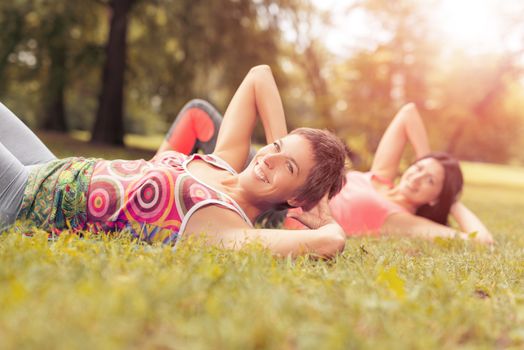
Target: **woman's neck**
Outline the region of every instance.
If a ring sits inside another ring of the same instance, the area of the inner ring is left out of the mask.
[[[206,185],[229,196],[230,198],[234,200],[252,222],[264,211],[265,206],[261,205],[249,197],[249,193],[242,188],[239,183],[239,178],[238,174],[233,174],[226,170],[221,169],[201,160],[194,160],[188,164],[188,170],[191,175]]]
[[[372,184],[376,191],[386,198],[388,200],[404,208],[409,212],[414,214],[416,212],[417,206],[408,200],[399,190],[398,185],[396,186],[390,187],[391,185],[385,183],[382,180],[378,181],[373,181],[374,179],[372,177]]]
[[[220,181],[220,186],[224,192],[232,198],[242,209],[251,221],[254,222],[259,215],[264,212],[272,208],[270,204],[257,201],[256,198],[252,198],[239,184],[239,179],[238,175],[232,175],[224,177]]]
[[[413,203],[406,198],[399,190],[397,186],[396,186],[392,188],[386,193],[387,198],[394,203],[404,208],[409,212],[413,214],[415,214],[418,207]]]

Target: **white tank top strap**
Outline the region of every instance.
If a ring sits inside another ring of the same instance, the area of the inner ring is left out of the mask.
[[[215,200],[208,202],[204,201],[198,204],[199,208],[205,205],[214,204],[220,205],[234,211],[238,213],[242,218],[250,227],[254,227],[253,224],[245,212],[235,200],[225,193],[201,181],[197,178],[189,171],[187,167],[190,162],[195,159],[199,159],[204,161],[212,165],[225,170],[235,175],[238,173],[225,161],[221,158],[215,155],[211,154],[207,155],[197,154],[193,154],[183,163],[183,167],[186,173],[199,183],[204,186],[215,192],[226,200],[221,201],[219,200]]]

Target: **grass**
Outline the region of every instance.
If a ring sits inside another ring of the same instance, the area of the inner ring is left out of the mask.
[[[107,237],[63,235],[55,242],[48,242],[46,233],[36,231],[31,239],[15,231],[0,235],[0,348],[5,349],[43,348],[58,349],[105,349],[109,348],[146,349],[508,349],[524,349],[524,245],[523,224],[524,200],[518,176],[504,180],[503,171],[518,172],[523,169],[467,164],[464,201],[481,216],[494,233],[498,245],[492,248],[451,240],[427,241],[389,238],[379,239],[367,238],[349,239],[344,252],[331,261],[276,259],[255,245],[239,252],[226,251],[202,246],[199,242],[185,242],[173,253],[168,246],[141,244],[124,235],[111,239]]]
[[[462,168],[466,182],[471,185],[482,185],[492,187],[511,187],[524,189],[524,168],[517,166],[510,166],[494,164],[473,163],[469,162],[463,162]]]
[[[88,143],[89,134],[81,131],[77,131],[69,135],[51,132],[38,132],[37,134],[42,141],[49,147],[58,158],[62,158],[74,156],[95,157],[110,159],[151,159],[162,142],[162,138],[156,137],[147,137],[136,135],[126,135],[124,141],[129,147],[100,145]]]

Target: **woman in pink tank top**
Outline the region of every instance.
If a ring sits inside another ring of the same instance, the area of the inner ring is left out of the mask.
[[[329,201],[329,206],[321,210],[326,211],[328,207],[332,216],[344,230],[347,236],[372,235],[403,235],[426,238],[458,236],[468,240],[471,232],[476,232],[475,240],[485,243],[493,243],[491,234],[478,218],[458,200],[463,184],[462,174],[458,162],[447,154],[440,152],[430,153],[426,130],[416,107],[411,103],[400,109],[382,137],[375,155],[371,170],[367,172],[349,171],[346,175],[346,183],[340,192]],[[303,229],[316,220],[316,216],[309,215],[299,208],[289,210],[284,226],[289,229]],[[407,169],[395,186],[400,160],[405,147],[408,142],[412,144],[418,160]],[[207,113],[214,116],[215,124],[220,126],[220,114],[211,106],[206,106]],[[450,212],[460,226],[460,231],[447,226]],[[170,140],[166,138],[163,147],[169,148]],[[179,133],[183,133],[183,128],[179,128]],[[182,118],[192,118],[187,115]]]
[[[347,172],[345,186],[328,204],[334,218],[344,229],[347,236],[370,235],[400,235],[425,238],[448,237],[472,238],[480,242],[489,244],[493,243],[492,235],[476,215],[458,200],[463,186],[463,178],[458,161],[443,152],[430,152],[427,134],[422,120],[414,104],[406,104],[396,115],[385,132],[377,148],[370,172],[365,173],[354,171]],[[395,185],[401,157],[408,142],[413,146],[417,159],[401,176]],[[293,218],[300,219],[302,214],[298,211],[290,211],[289,217],[285,223],[286,228],[301,227]],[[459,229],[452,228],[447,225],[449,213],[459,225]]]

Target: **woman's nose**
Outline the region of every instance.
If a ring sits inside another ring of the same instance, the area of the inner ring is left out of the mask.
[[[421,180],[425,175],[423,172],[416,172],[412,177],[412,181],[417,181],[417,182]]]
[[[280,159],[280,155],[278,154],[268,154],[264,156],[263,161],[265,164],[269,169],[273,169],[276,165],[277,164],[279,159]]]

